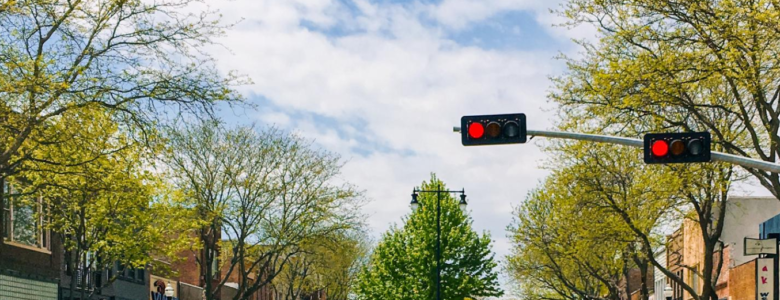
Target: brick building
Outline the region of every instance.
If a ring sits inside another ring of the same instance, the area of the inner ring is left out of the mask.
[[[13,188],[0,177],[0,206],[2,213],[0,220],[0,272],[0,299],[7,300],[58,300],[58,285],[63,258],[62,251],[62,245],[58,238],[48,230],[42,229],[45,221],[41,214],[43,210],[41,199],[33,196],[17,197],[7,196],[13,193]]]
[[[685,243],[683,227],[681,227],[668,237],[667,235],[667,245],[666,250],[667,252],[666,256],[667,262],[666,261],[667,270],[674,274],[679,278],[685,278],[686,271],[683,267]],[[682,300],[684,297],[684,291],[681,285],[671,280],[667,279],[671,288],[672,288],[673,293],[672,300]]]
[[[744,237],[757,238],[770,230],[770,222],[761,222],[776,215],[780,212],[780,203],[775,198],[759,197],[731,197],[726,208],[723,230],[720,239],[724,244],[724,249],[717,249],[714,257],[716,264],[722,257],[723,261],[715,287],[719,299],[726,300],[742,300],[755,299],[755,256],[743,255]],[[701,272],[703,265],[703,241],[699,224],[695,220],[686,219],[678,230],[667,237],[667,269],[685,281],[685,283],[700,293],[703,288],[702,279],[692,271]],[[668,279],[668,281],[673,290],[673,300],[689,300],[693,297],[678,284]],[[780,223],[780,216],[777,216],[777,225]],[[780,232],[780,224],[776,231]],[[718,213],[716,208],[714,214]]]

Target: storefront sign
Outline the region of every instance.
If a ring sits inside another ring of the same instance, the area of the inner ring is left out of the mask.
[[[747,255],[770,254],[777,254],[778,246],[776,238],[768,239],[760,239],[744,238],[744,254]]]
[[[774,259],[770,258],[758,258],[756,261],[756,300],[774,300],[774,273]]]

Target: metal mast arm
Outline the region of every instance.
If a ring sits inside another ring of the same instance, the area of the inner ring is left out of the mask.
[[[571,139],[616,144],[641,148],[643,147],[643,140],[631,138],[601,135],[553,131],[535,130],[527,130],[527,135],[532,136],[536,136],[552,138]],[[780,165],[773,163],[751,158],[719,152],[711,151],[711,157],[713,161],[720,161],[739,165],[748,168],[752,168],[774,173],[780,173]],[[454,127],[454,132],[460,132],[461,127]]]

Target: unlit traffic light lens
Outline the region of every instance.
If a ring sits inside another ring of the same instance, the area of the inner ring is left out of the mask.
[[[698,139],[692,139],[688,144],[688,152],[692,155],[699,155],[703,152],[704,148],[702,141]]]
[[[470,137],[474,139],[478,139],[482,137],[483,137],[485,131],[484,127],[481,123],[477,122],[474,122],[469,125],[468,132]]]
[[[660,140],[658,140],[652,143],[652,152],[654,156],[658,157],[662,157],[667,155],[669,151],[669,146],[666,141]]]
[[[496,122],[490,122],[486,127],[486,132],[488,137],[493,138],[494,138],[498,137],[501,133],[501,126]]]
[[[685,151],[685,143],[681,140],[675,140],[671,142],[670,147],[670,151],[672,155],[677,156],[682,155]]]
[[[506,138],[516,138],[519,134],[519,125],[515,122],[510,121],[505,124],[503,129],[503,133]]]

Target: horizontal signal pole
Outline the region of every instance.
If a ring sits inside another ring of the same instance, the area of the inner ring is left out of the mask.
[[[552,138],[568,139],[608,143],[641,148],[644,147],[643,140],[631,138],[601,135],[553,131],[533,130],[527,130],[527,135],[532,137],[536,136]],[[712,151],[711,155],[712,161],[720,161],[734,164],[749,168],[759,169],[765,171],[775,173],[780,173],[780,165],[773,163],[751,158],[718,152]],[[461,127],[453,127],[454,132],[460,132]]]

